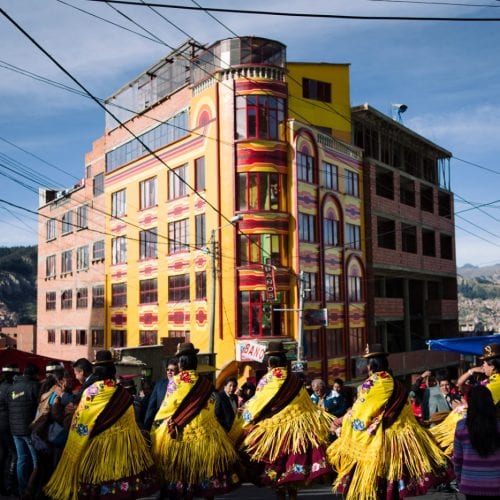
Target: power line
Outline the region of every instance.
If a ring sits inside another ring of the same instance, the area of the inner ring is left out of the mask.
[[[480,17],[476,18],[428,17],[398,16],[371,16],[349,15],[309,13],[302,12],[268,11],[240,9],[205,7],[165,4],[141,1],[141,3],[129,0],[88,0],[86,1],[101,3],[112,3],[126,5],[154,7],[173,9],[197,11],[205,11],[225,13],[232,13],[244,15],[257,15],[304,18],[327,19],[352,20],[391,21],[425,21],[430,22],[434,21],[443,22],[499,22],[500,18],[496,18]]]
[[[387,3],[417,4],[426,5],[451,6],[475,7],[496,8],[500,7],[500,6],[488,4],[477,4],[465,3],[443,2],[437,2],[418,0],[367,0],[372,2]]]
[[[486,171],[493,173],[497,175],[500,175],[500,171],[494,170],[480,165],[476,163],[465,160],[455,156],[453,156],[453,158],[464,163],[471,165]]]

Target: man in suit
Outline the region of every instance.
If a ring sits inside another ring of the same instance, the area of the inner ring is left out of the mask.
[[[226,431],[229,432],[231,428],[238,410],[238,399],[236,395],[237,382],[236,377],[231,376],[225,379],[223,389],[217,393],[217,397],[215,407],[215,414],[219,422]]]
[[[429,400],[429,414],[432,424],[436,424],[443,420],[446,415],[446,412],[450,412],[455,407],[456,403],[454,404],[456,400],[451,391],[451,383],[448,376],[438,374],[437,378],[439,390],[435,393],[430,395]],[[437,414],[441,412],[443,418],[439,419],[433,418],[433,415]]]
[[[144,419],[143,425],[145,429],[150,430],[153,423],[154,418],[165,396],[167,389],[169,383],[179,371],[178,366],[178,360],[175,358],[171,358],[165,364],[165,378],[156,382],[152,393],[149,399],[147,408]]]

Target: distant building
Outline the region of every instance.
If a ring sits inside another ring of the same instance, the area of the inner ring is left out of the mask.
[[[36,325],[16,325],[18,326],[5,327],[7,326],[0,327],[0,348],[8,347],[12,347],[25,352],[34,353],[36,345]]]
[[[457,336],[458,330],[457,284],[455,253],[455,236],[453,195],[450,190],[449,167],[451,153],[366,104],[352,108],[353,143],[364,150],[365,215],[366,235],[369,336],[373,341],[380,341],[392,354],[426,349],[425,339]],[[411,356],[406,355],[406,371],[421,365],[409,363]],[[397,363],[397,355],[392,360]]]

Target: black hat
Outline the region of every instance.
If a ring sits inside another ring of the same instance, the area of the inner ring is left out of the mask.
[[[493,343],[487,345],[483,347],[483,354],[480,358],[481,360],[486,361],[491,359],[498,358],[500,357],[500,344],[498,343]]]
[[[93,363],[95,365],[102,365],[113,364],[114,361],[113,358],[111,351],[107,350],[101,350],[96,353],[96,357]]]
[[[179,343],[177,346],[177,350],[175,354],[175,356],[187,355],[192,354],[196,355],[199,351],[199,349],[195,349],[194,345],[190,342],[186,342],[188,343]]]
[[[2,367],[2,372],[5,373],[11,373],[15,374],[20,373],[20,371],[17,365],[13,364],[9,364]]]
[[[265,354],[268,355],[274,355],[285,354],[286,352],[283,347],[283,345],[282,341],[270,341],[268,344]]]
[[[63,371],[65,368],[63,363],[61,362],[55,361],[53,362],[49,362],[46,367],[45,370],[46,373],[51,373],[55,371]]]
[[[367,344],[364,353],[363,358],[384,357],[388,356],[388,353],[384,351],[382,344]]]

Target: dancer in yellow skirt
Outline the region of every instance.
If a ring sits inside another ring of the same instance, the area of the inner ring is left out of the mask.
[[[179,361],[179,373],[169,382],[165,397],[154,419],[151,431],[153,456],[158,467],[162,484],[162,498],[182,498],[203,497],[208,498],[228,492],[239,485],[239,477],[235,471],[238,459],[234,446],[215,416],[215,398],[213,385],[208,379],[197,374],[197,352],[192,343],[180,343],[176,355]]]
[[[500,344],[495,343],[484,346],[483,350],[483,355],[479,358],[483,362],[481,366],[472,368],[466,372],[458,379],[457,384],[459,389],[465,385],[466,381],[476,374],[481,373],[487,377],[481,384],[486,386],[492,394],[495,405],[500,402]],[[465,403],[454,409],[450,413],[441,423],[430,429],[431,433],[447,456],[451,457],[453,453],[453,449],[455,430],[458,422],[467,416],[467,404]]]
[[[116,371],[110,351],[101,351],[96,354],[95,373],[97,380],[85,390],[73,417],[68,438],[58,466],[44,489],[45,494],[50,498],[57,500],[73,500],[78,498],[99,499],[134,499],[150,495],[159,489],[159,484],[147,444],[136,423],[132,400],[127,391],[116,384],[115,379]]]
[[[357,399],[350,411],[344,416],[340,436],[328,449],[328,459],[338,474],[334,487],[337,493],[344,493],[347,500],[367,500],[394,499],[425,494],[431,486],[448,481],[452,476],[450,463],[423,427],[416,420],[411,409],[405,388],[389,373],[387,355],[380,345],[368,346],[364,356],[368,361],[369,378],[363,383]]]
[[[285,498],[288,492],[289,498],[296,498],[298,488],[332,471],[326,460],[326,448],[328,444],[329,430],[333,417],[315,405],[303,385],[303,381],[288,370],[288,363],[281,341],[269,342],[267,353],[268,372],[259,382],[254,396],[244,404],[242,415],[244,438],[240,447],[244,461],[249,470],[249,479],[260,486],[266,486],[276,489],[277,498]]]

